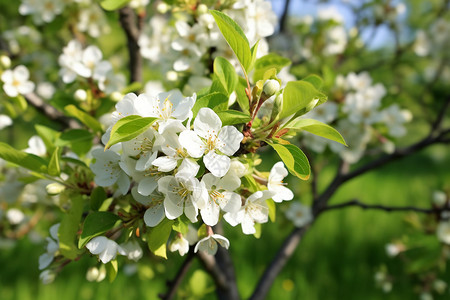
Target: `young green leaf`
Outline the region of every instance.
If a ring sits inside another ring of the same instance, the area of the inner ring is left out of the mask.
[[[254,68],[253,81],[256,82],[263,79],[265,72],[270,69],[274,68],[276,69],[276,73],[280,72],[282,68],[287,66],[291,64],[291,61],[287,58],[278,55],[273,53],[270,53],[260,58],[255,61]]]
[[[5,143],[0,143],[0,157],[6,161],[10,162],[25,168],[38,173],[47,173],[47,162],[40,157],[33,154],[30,154],[23,151],[17,150]]]
[[[103,201],[107,199],[107,196],[105,191],[103,187],[97,186],[92,192],[90,196],[90,206],[92,210],[97,211],[98,211],[101,206],[103,202]]]
[[[84,205],[84,200],[82,195],[77,195],[70,197],[71,206],[68,212],[64,217],[61,222],[58,232],[59,246],[61,254],[68,258],[73,260],[77,257],[80,252],[76,245],[77,232],[78,232]]]
[[[59,147],[56,147],[51,157],[48,167],[48,171],[49,175],[54,176],[59,176],[61,172],[60,165],[60,156],[61,152]]]
[[[104,0],[100,2],[101,7],[104,9],[108,11],[112,11],[117,10],[123,7],[129,3],[131,1],[129,0]]]
[[[96,132],[102,132],[102,125],[96,119],[85,112],[77,108],[76,106],[72,105],[67,105],[66,107],[65,105],[65,110],[67,113],[69,115],[76,118],[89,128]]]
[[[112,213],[108,212],[99,211],[91,213],[87,216],[84,222],[83,229],[78,243],[78,247],[81,248],[85,246],[89,241],[91,239],[104,233],[114,227],[116,223],[120,218],[116,215]]]
[[[107,265],[106,263],[106,267],[108,278],[108,279],[110,283],[114,281],[117,275],[118,271],[118,264],[117,259],[113,259],[115,260],[111,260]]]
[[[44,143],[46,148],[49,153],[53,153],[55,146],[55,142],[61,134],[61,133],[50,128],[42,125],[35,125],[36,133],[40,136]]]
[[[304,130],[316,135],[332,140],[347,146],[346,142],[342,136],[337,130],[330,126],[319,121],[312,119],[305,119],[297,118],[287,124],[284,128],[288,128],[292,130]]]
[[[87,153],[92,147],[94,135],[90,131],[83,129],[72,129],[64,132],[55,142],[55,146],[70,146],[73,151],[78,155],[82,155]]]
[[[158,119],[154,117],[143,117],[136,115],[130,115],[119,120],[113,127],[111,131],[110,138],[104,149],[111,147],[111,146],[120,142],[128,141],[138,136],[145,131]]]
[[[248,40],[244,33],[237,23],[232,19],[225,14],[219,11],[212,10],[210,11],[214,18],[222,34],[229,45],[235,54],[242,67],[244,72],[247,72],[251,64],[252,58],[251,51]]]
[[[194,119],[198,113],[199,109],[203,107],[207,107],[212,109],[217,112],[223,110],[227,108],[228,101],[228,97],[221,93],[217,92],[213,92],[213,93],[208,94],[198,99],[197,100],[192,109]]]
[[[237,101],[242,111],[248,113],[249,111],[249,100],[245,92],[245,90],[247,87],[247,83],[245,79],[241,77],[239,77],[239,80],[238,85],[236,89],[236,93],[237,97],[236,101]]]
[[[268,206],[269,210],[269,218],[271,222],[275,222],[276,220],[276,207],[275,202],[271,199],[267,199],[266,202]]]
[[[167,259],[166,244],[170,236],[172,230],[172,226],[174,222],[173,220],[165,219],[159,224],[155,227],[151,229],[147,236],[148,245],[150,250],[156,255]]]
[[[304,81],[297,81],[293,82],[289,82],[286,86],[283,93],[283,100],[282,109],[278,118],[281,119],[294,114],[297,116],[304,114],[312,109],[316,106],[326,101],[327,97],[316,89],[311,83]]]
[[[322,88],[323,84],[323,79],[320,77],[314,74],[311,74],[301,80],[304,81],[311,83],[317,90],[318,90]]]
[[[222,111],[217,113],[222,122],[222,126],[233,125],[246,123],[250,121],[251,117],[247,114],[239,111],[233,110],[225,110],[227,111]]]
[[[310,175],[310,167],[309,162],[305,154],[296,146],[292,144],[280,144],[269,142],[268,143],[278,154],[288,169],[290,173],[299,178],[303,180],[307,180]]]
[[[228,60],[222,57],[216,57],[214,61],[214,73],[224,88],[228,96],[234,91],[237,85],[238,81],[238,76],[234,68]]]

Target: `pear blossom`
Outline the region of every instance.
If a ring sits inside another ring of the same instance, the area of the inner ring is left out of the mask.
[[[143,251],[138,242],[134,240],[132,240],[125,243],[120,244],[120,246],[129,260],[137,261],[142,258],[143,254]]]
[[[25,152],[39,156],[44,156],[46,153],[47,152],[46,147],[41,137],[40,137],[36,135],[34,136],[32,136],[28,141],[28,148],[24,150]]]
[[[107,275],[106,269],[104,265],[102,265],[98,268],[96,267],[92,267],[88,269],[86,275],[86,279],[91,282],[95,281],[96,282],[100,282],[106,278],[106,273]]]
[[[13,123],[11,118],[10,117],[6,115],[0,114],[0,130],[4,129],[4,128],[9,126]]]
[[[209,108],[201,108],[198,113],[194,123],[194,131],[184,131],[180,133],[179,139],[180,143],[187,151],[189,155],[195,158],[199,158],[203,156],[203,161],[207,169],[216,177],[222,177],[227,173],[230,167],[230,159],[228,156],[232,155],[239,149],[240,143],[243,139],[243,134],[238,131],[234,126],[228,126],[222,127],[222,122],[216,113]]]
[[[165,213],[163,201],[164,201],[164,196],[155,192],[150,195],[146,196],[141,195],[138,191],[138,187],[133,187],[131,191],[133,198],[138,202],[142,204],[147,207],[148,207],[144,214],[143,220],[146,225],[150,227],[154,227],[158,225],[165,217]]]
[[[169,250],[172,252],[178,251],[181,256],[184,256],[189,250],[189,243],[187,239],[182,236],[184,235],[180,234],[177,234],[174,239],[173,239],[169,245]]]
[[[3,82],[3,89],[9,97],[17,97],[19,94],[24,95],[30,93],[34,90],[35,86],[33,82],[29,81],[29,77],[30,75],[28,70],[24,65],[20,65],[12,70],[8,70],[4,71],[1,75],[1,79]]]
[[[48,270],[44,270],[39,276],[43,284],[49,284],[53,282],[56,277],[56,273],[54,271]]]
[[[397,104],[393,104],[381,112],[383,116],[383,120],[389,130],[389,135],[396,137],[400,137],[406,135],[406,130],[403,124],[412,120],[412,115],[410,111],[405,109],[402,110]]]
[[[103,236],[98,236],[93,238],[86,244],[86,248],[94,255],[98,255],[100,260],[105,264],[109,262],[114,259],[118,254],[126,256],[127,254],[125,250],[114,241]]]
[[[289,208],[286,212],[286,217],[293,222],[296,227],[302,227],[312,222],[313,218],[311,207],[300,204],[302,203],[297,202],[293,202]]]
[[[42,254],[39,258],[39,270],[42,270],[49,266],[53,260],[56,253],[59,249],[59,245],[58,232],[60,225],[60,223],[57,223],[50,228],[50,237],[47,237],[46,239],[48,243],[46,249],[46,253]]]
[[[228,249],[230,244],[229,240],[226,238],[218,234],[212,234],[200,240],[196,245],[194,249],[195,254],[199,251],[205,252],[210,255],[215,255],[217,252],[218,248],[217,244],[218,244],[226,249]]]
[[[255,223],[266,223],[268,220],[269,209],[266,200],[272,197],[275,193],[271,191],[266,190],[264,191],[258,191],[254,193],[247,198],[245,203],[238,212],[232,213],[225,213],[224,218],[230,225],[235,226],[240,223],[244,234],[253,234],[257,231],[254,226]]]
[[[226,175],[221,178],[219,178],[210,173],[203,175],[202,181],[208,192],[208,200],[205,206],[200,211],[203,222],[207,225],[212,226],[216,225],[219,219],[219,215],[221,210],[232,213],[237,212],[241,206],[241,198],[239,194],[232,192],[240,186],[241,182],[238,176],[232,175]]]
[[[120,155],[113,151],[108,149],[105,151],[102,149],[95,149],[92,153],[93,157],[96,159],[95,163],[91,164],[91,169],[95,175],[94,181],[100,186],[106,187],[117,183],[120,191],[124,195],[128,192],[130,185],[130,180],[128,176],[122,169],[119,164],[121,160]]]
[[[271,198],[276,202],[281,202],[284,200],[292,200],[294,196],[293,192],[284,185],[282,180],[288,175],[288,171],[284,166],[283,162],[280,161],[273,166],[270,172],[268,180],[268,185],[267,183],[268,190],[277,193]]]
[[[6,213],[6,217],[9,223],[13,225],[17,225],[23,222],[25,219],[26,218],[24,213],[20,210],[16,208],[10,208],[12,209],[8,209]]]
[[[19,13],[22,15],[32,15],[33,21],[36,25],[40,25],[44,22],[49,23],[53,21],[56,15],[61,14],[65,6],[65,2],[62,0],[38,0],[40,1],[32,0],[23,0],[19,8]]]
[[[180,216],[184,213],[191,222],[197,222],[198,208],[203,208],[206,202],[207,192],[204,186],[204,183],[200,183],[197,178],[192,178],[176,175],[178,176],[165,176],[158,180],[158,190],[165,195],[164,204],[165,212],[168,219],[174,219]]]
[[[441,221],[438,226],[437,229],[437,236],[440,241],[446,244],[450,245],[450,222],[448,221]]]
[[[137,109],[143,117],[153,117],[158,118],[158,126],[159,124],[158,133],[163,134],[166,130],[175,131],[186,130],[182,123],[184,121],[190,116],[192,108],[196,100],[196,96],[195,94],[191,97],[184,97],[179,90],[172,90],[172,91],[161,93],[156,97],[149,97],[144,94],[140,95],[141,98],[135,104]]]
[[[110,30],[105,14],[101,8],[97,5],[90,4],[81,10],[79,14],[79,20],[77,24],[77,28],[82,32],[86,32],[92,37],[97,38],[103,33],[108,33]]]
[[[61,76],[64,83],[70,83],[76,79],[77,75],[76,69],[80,69],[85,70],[81,62],[83,54],[83,50],[82,46],[80,42],[76,40],[71,40],[67,45],[67,46],[63,48],[63,53],[58,57],[58,62],[61,67],[59,74]]]

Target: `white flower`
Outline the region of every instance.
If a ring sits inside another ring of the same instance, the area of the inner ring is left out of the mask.
[[[12,125],[13,121],[12,120],[9,116],[1,114],[0,117],[0,130],[1,130],[8,126]]]
[[[45,145],[43,141],[40,137],[35,135],[30,138],[28,142],[28,148],[24,150],[25,152],[39,156],[44,156],[46,153],[46,149]]]
[[[183,237],[183,235],[179,234],[177,234],[173,240],[171,242],[169,246],[169,250],[172,252],[179,251],[179,253],[182,257],[183,256],[189,251],[189,244],[188,240]]]
[[[40,25],[44,22],[49,23],[53,21],[56,15],[61,14],[65,6],[64,1],[60,0],[38,0],[40,1],[32,0],[23,0],[19,8],[19,13],[22,15],[32,15],[33,21],[36,25]]]
[[[91,153],[96,160],[96,162],[90,166],[91,170],[94,172],[95,176],[94,181],[100,186],[106,187],[117,183],[120,191],[124,196],[128,192],[130,185],[130,180],[128,176],[122,169],[118,163],[122,161],[120,155],[115,152],[111,150],[96,149]]]
[[[173,90],[165,93],[161,93],[156,97],[149,97],[144,94],[142,98],[136,102],[136,108],[143,117],[155,117],[159,119],[158,122],[159,127],[158,132],[162,135],[166,130],[175,131],[180,131],[186,128],[181,124],[190,116],[192,108],[196,100],[196,93],[191,97],[184,97],[179,90]]]
[[[95,38],[99,37],[103,33],[108,33],[110,29],[105,15],[102,9],[98,5],[90,4],[80,11],[79,16],[79,20],[77,24],[78,29],[82,32],[87,32],[90,36]]]
[[[143,254],[143,251],[139,244],[139,243],[134,240],[130,241],[126,242],[128,243],[122,243],[120,246],[123,250],[125,254],[129,260],[137,261],[142,258]]]
[[[131,192],[134,199],[138,202],[148,207],[144,215],[144,221],[147,226],[152,227],[156,226],[163,220],[165,216],[165,212],[163,203],[164,197],[160,194],[154,193],[148,196],[144,196],[139,193],[137,187],[133,187]]]
[[[56,273],[50,270],[46,270],[42,272],[41,273],[39,276],[43,284],[49,284],[53,282],[56,276]]]
[[[101,264],[100,268],[94,267],[89,268],[86,274],[86,279],[91,282],[96,281],[96,282],[100,282],[104,279],[106,278],[106,273],[107,275],[106,269],[103,264],[102,266]]]
[[[63,48],[63,53],[58,57],[58,62],[61,67],[59,71],[59,75],[61,76],[64,83],[71,83],[76,79],[77,75],[76,69],[84,69],[81,60],[83,55],[83,51],[82,46],[80,42],[76,40],[73,40],[68,43],[66,47]]]
[[[284,200],[292,200],[294,196],[293,192],[284,185],[287,185],[283,183],[283,179],[288,175],[288,171],[284,166],[283,162],[280,161],[273,166],[270,172],[268,180],[268,185],[267,183],[268,190],[277,193],[271,198],[276,202],[281,202]]]
[[[389,130],[389,134],[394,137],[400,137],[406,135],[406,129],[403,124],[411,121],[412,115],[410,111],[405,109],[402,110],[397,104],[393,104],[387,108],[382,111],[383,120]]]
[[[310,207],[309,206],[305,206],[298,202],[293,202],[290,207],[286,212],[286,217],[293,222],[296,227],[302,227],[312,222],[313,218],[312,212]]]
[[[3,89],[9,97],[15,97],[20,94],[24,95],[30,93],[34,90],[35,86],[33,82],[29,81],[29,77],[30,75],[28,70],[24,65],[20,65],[12,70],[7,70],[2,73],[1,78],[4,84]]]
[[[263,191],[258,191],[254,193],[248,197],[245,203],[238,212],[234,213],[225,213],[224,218],[230,225],[235,226],[240,223],[244,234],[253,234],[257,231],[254,227],[254,223],[266,223],[268,220],[268,216],[269,210],[267,205],[266,200],[272,197],[274,194],[273,192],[267,190]]]
[[[445,192],[437,190],[435,190],[434,192],[433,190],[432,200],[433,198],[433,203],[438,207],[443,207],[447,201],[447,196]]]
[[[86,245],[86,247],[93,255],[98,255],[100,260],[105,264],[114,259],[115,259],[116,255],[118,254],[126,256],[127,254],[124,249],[120,246],[114,241],[107,238],[103,236],[93,237]]]
[[[218,234],[212,234],[200,240],[196,245],[194,249],[195,253],[199,251],[205,252],[210,255],[215,255],[218,249],[217,242],[218,244],[226,249],[228,249],[230,244],[228,239]]]
[[[405,251],[405,247],[403,244],[399,243],[387,243],[385,247],[386,252],[389,257],[394,257],[398,255],[400,253],[404,251]]]
[[[450,245],[450,222],[446,221],[441,221],[438,226],[437,229],[437,235],[439,240],[444,243]]]
[[[39,258],[39,270],[40,270],[44,269],[50,265],[53,260],[56,253],[59,249],[59,245],[58,232],[60,225],[60,223],[57,223],[50,228],[50,237],[47,237],[46,239],[48,243],[46,249],[46,253],[42,254]]]
[[[21,223],[25,220],[25,215],[21,210],[14,208],[10,208],[12,209],[8,209],[6,213],[6,217],[9,223],[13,225],[17,225]]]
[[[200,207],[204,207],[206,201],[207,193],[203,183],[201,183],[195,178],[189,178],[182,176],[166,176],[158,180],[158,190],[165,195],[164,204],[165,212],[168,219],[174,219],[182,215],[183,211],[192,223],[197,221],[198,209]]]
[[[413,45],[413,49],[416,55],[421,56],[426,56],[429,54],[432,45],[429,40],[426,33],[422,30],[418,30],[417,33],[416,39]]]
[[[206,225],[212,226],[216,225],[219,219],[220,211],[222,210],[226,212],[235,213],[241,208],[241,198],[239,194],[232,192],[240,186],[241,182],[238,176],[232,175],[226,175],[221,178],[219,178],[210,173],[203,175],[202,181],[203,182],[208,192],[208,199],[205,206],[200,211],[203,220]]]
[[[180,144],[186,149],[189,155],[195,158],[199,158],[206,154],[203,158],[204,165],[215,177],[222,177],[227,173],[230,167],[230,160],[229,156],[233,155],[238,149],[243,138],[243,134],[238,131],[234,126],[226,126],[222,128],[222,122],[216,113],[212,110],[208,108],[201,108],[198,113],[194,123],[194,131],[182,131],[179,137]]]
[[[42,83],[38,83],[37,87],[37,91],[36,91],[38,95],[45,99],[51,99],[55,92],[55,87],[49,82],[40,82]]]

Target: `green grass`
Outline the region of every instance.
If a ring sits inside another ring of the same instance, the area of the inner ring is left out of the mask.
[[[365,211],[357,207],[326,212],[316,222],[305,236],[295,253],[272,287],[268,299],[356,299],[419,299],[408,276],[400,276],[396,278],[392,292],[386,295],[375,286],[373,277],[376,269],[385,263],[394,274],[401,271],[400,261],[387,258],[383,245],[407,232],[407,226],[403,220],[407,213],[396,212],[392,213],[370,210]],[[11,300],[94,299],[157,299],[157,294],[165,291],[165,280],[172,279],[182,259],[170,254],[166,267],[158,260],[144,260],[147,268],[129,278],[121,272],[115,282],[90,283],[85,280],[86,269],[95,263],[95,259],[86,257],[80,261],[69,264],[51,285],[42,285],[38,280],[37,259],[44,249],[25,240],[12,249],[0,251],[0,299]],[[433,151],[396,162],[379,170],[356,179],[343,186],[332,199],[332,204],[356,198],[367,203],[379,203],[387,205],[415,205],[423,207],[429,206],[431,191],[450,183],[450,173],[441,166],[450,165],[449,157],[442,161],[433,159],[437,152]],[[239,288],[244,299],[250,295],[264,267],[276,253],[277,247],[293,226],[283,222],[264,225],[261,239],[242,235],[240,227],[234,228],[226,226],[227,235],[231,243],[230,250],[235,259]],[[304,183],[290,181],[291,186],[298,190],[303,203],[308,203],[307,189]],[[192,269],[182,287],[183,294],[187,292]],[[327,179],[332,175],[330,167],[321,177]],[[202,267],[196,262],[193,269]],[[210,293],[205,299],[215,298]],[[271,161],[264,160],[264,164],[270,165]]]

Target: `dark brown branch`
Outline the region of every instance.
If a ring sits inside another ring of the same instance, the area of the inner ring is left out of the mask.
[[[344,208],[354,206],[359,207],[365,210],[368,209],[380,210],[388,212],[408,212],[406,211],[415,212],[429,214],[437,213],[449,209],[427,208],[421,208],[413,206],[388,206],[376,204],[367,204],[355,199],[350,201],[333,205],[329,205],[325,207],[322,211],[326,211]]]
[[[141,17],[137,21],[137,17],[133,9],[127,6],[119,9],[119,18],[121,25],[125,32],[127,39],[127,44],[129,55],[129,63],[130,79],[130,83],[135,82],[142,82],[142,58],[140,53],[140,49],[138,44],[138,40],[140,35]]]
[[[290,2],[290,0],[285,0],[283,10],[279,23],[279,30],[281,33],[285,31],[287,23],[287,19]]]
[[[261,300],[265,299],[274,281],[278,275],[292,255],[300,242],[303,236],[306,232],[310,226],[305,226],[307,227],[296,228],[285,240],[283,244],[269,266],[266,269],[252,295],[249,299],[252,300]]]
[[[167,284],[169,288],[168,292],[165,294],[161,294],[160,293],[159,298],[163,300],[170,300],[174,298],[179,287],[184,278],[193,262],[193,258],[195,257],[194,253],[191,248],[191,251],[189,251],[188,255],[179,270],[175,277],[172,281],[167,282]]]
[[[24,96],[28,104],[35,108],[49,119],[57,122],[68,128],[81,128],[77,121],[74,120],[65,116],[59,111],[57,109],[46,102],[34,93],[29,93]]]
[[[215,257],[200,251],[197,255],[201,261],[205,269],[212,277],[218,289],[227,289],[227,279],[225,275],[222,270],[217,263]]]

